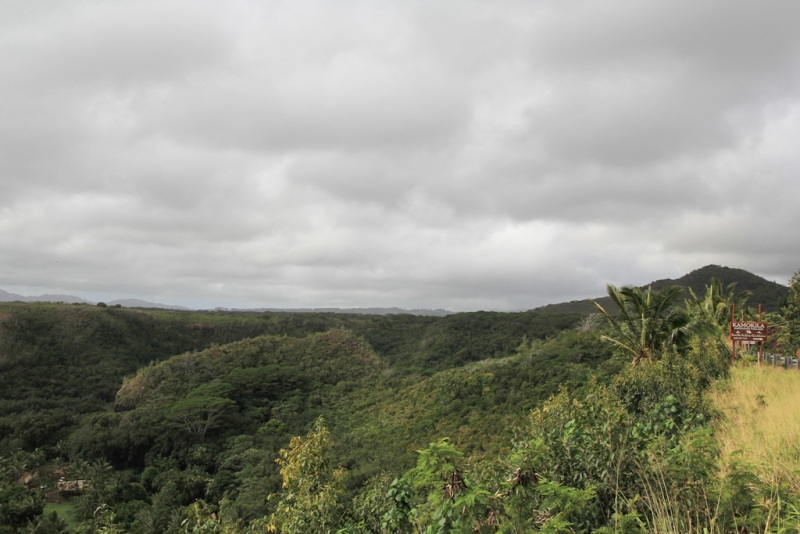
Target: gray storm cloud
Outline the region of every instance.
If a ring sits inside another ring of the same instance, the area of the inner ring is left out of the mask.
[[[280,307],[387,306],[511,310],[603,293],[604,282],[635,283],[676,276],[709,263],[741,267],[783,282],[799,267],[800,151],[800,6],[792,3],[708,2],[250,2],[225,2],[132,2],[8,3],[0,6],[0,288],[21,293],[68,292],[101,298],[136,297],[192,306]]]

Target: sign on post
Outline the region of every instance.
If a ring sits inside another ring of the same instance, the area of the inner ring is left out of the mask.
[[[730,335],[729,339],[733,341],[750,342],[767,342],[767,323],[759,322],[732,321],[730,324]]]

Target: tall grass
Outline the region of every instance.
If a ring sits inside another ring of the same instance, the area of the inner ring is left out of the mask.
[[[667,451],[657,451],[640,470],[643,486],[642,498],[648,509],[643,525],[648,534],[680,534],[704,532],[710,534],[770,532],[800,532],[800,508],[797,499],[800,488],[800,412],[800,372],[767,366],[759,367],[751,363],[741,363],[732,368],[728,379],[721,380],[711,387],[708,394],[719,415],[714,426],[713,439],[716,449],[709,459],[715,464],[707,466],[675,463],[683,457],[670,457]],[[702,485],[690,489],[691,478],[680,469],[708,473],[708,488]],[[691,457],[691,443],[686,442],[684,447]]]
[[[748,463],[762,482],[771,486],[787,484],[795,492],[800,490],[800,371],[743,363],[733,367],[729,380],[718,384],[710,393],[711,399],[719,410],[721,415],[716,428],[723,469],[734,460]]]

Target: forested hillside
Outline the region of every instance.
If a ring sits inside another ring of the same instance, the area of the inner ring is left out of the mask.
[[[716,278],[724,285],[735,283],[738,291],[751,291],[752,295],[748,301],[748,305],[757,308],[758,304],[762,304],[765,312],[777,312],[788,295],[788,287],[782,284],[768,280],[744,270],[714,265],[709,265],[693,271],[677,279],[665,279],[654,281],[648,285],[656,290],[675,285],[684,289],[686,298],[690,298],[689,289],[698,294],[703,293],[705,287],[712,278]],[[598,311],[589,299],[576,301],[552,304],[540,307],[535,310],[544,313],[589,314]],[[607,297],[593,299],[605,307],[611,305],[611,300]]]
[[[580,388],[589,382],[593,369],[608,379],[619,366],[603,367],[612,354],[594,332],[576,333],[576,316],[479,312],[437,317],[394,315],[193,313],[131,310],[83,305],[3,303],[0,326],[1,386],[0,451],[36,451],[37,457],[71,459],[77,462],[104,462],[127,477],[127,492],[137,496],[133,474],[165,471],[195,489],[167,497],[157,482],[142,483],[150,498],[115,497],[117,517],[130,527],[144,502],[158,521],[197,498],[226,499],[252,514],[265,514],[273,509],[263,497],[280,489],[280,476],[274,460],[293,435],[303,433],[317,417],[324,414],[338,440],[336,460],[352,468],[345,484],[354,490],[383,470],[401,472],[414,464],[415,451],[445,431],[468,450],[486,454],[506,449],[512,432],[507,426],[565,385]],[[84,517],[97,502],[85,501]]]
[[[267,323],[246,317],[207,316],[172,313],[147,313],[116,308],[101,308],[85,305],[4,303],[0,305],[0,443],[11,442],[28,450],[43,446],[51,446],[64,439],[82,414],[105,410],[113,400],[124,376],[133,373],[142,365],[180,353],[257,335],[267,330]]]
[[[800,483],[792,472],[756,469],[729,452],[721,457],[712,431],[722,416],[704,394],[729,376],[731,355],[724,337],[730,306],[745,297],[715,279],[686,304],[679,287],[611,289],[620,308],[605,318],[527,313],[464,313],[445,317],[140,311],[82,305],[14,303],[0,306],[0,534],[66,532],[63,513],[70,513],[80,532],[145,534],[194,532],[251,533],[354,533],[629,532],[693,531],[699,525],[711,532],[765,531],[777,521],[788,531],[800,526],[788,505],[800,505],[795,489]],[[800,279],[796,276],[782,316],[781,345],[790,350],[800,344]],[[69,500],[58,511],[44,513],[44,498]],[[72,486],[55,487],[62,476]]]
[[[1,303],[0,308],[0,445],[12,443],[28,450],[43,446],[52,446],[67,437],[81,415],[105,410],[113,402],[124,376],[133,374],[139,367],[177,355],[266,334],[300,337],[333,329],[345,329],[363,337],[394,372],[428,374],[474,361],[511,355],[523,338],[543,339],[575,324],[577,316],[544,315],[533,312],[509,314],[483,312],[437,317],[402,315],[376,316],[333,314],[218,313],[128,310],[123,308],[39,303]]]

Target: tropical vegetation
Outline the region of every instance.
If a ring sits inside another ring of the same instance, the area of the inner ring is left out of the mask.
[[[140,311],[80,305],[16,303],[0,305],[0,532],[171,533],[308,533],[753,532],[792,532],[800,529],[800,458],[792,425],[781,425],[781,405],[792,397],[796,372],[752,367],[747,358],[731,367],[729,346],[722,334],[732,305],[743,309],[748,293],[710,279],[704,293],[670,288],[609,287],[609,298],[596,315],[473,313],[441,317]],[[796,275],[778,322],[786,349],[796,350],[800,303],[800,276]],[[74,526],[59,512],[45,508],[45,499],[66,499]]]

